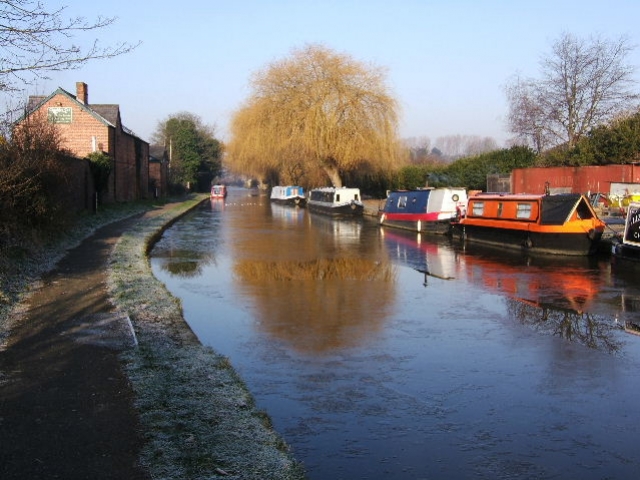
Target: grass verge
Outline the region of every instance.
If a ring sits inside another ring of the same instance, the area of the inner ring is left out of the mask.
[[[138,347],[122,354],[127,373],[135,391],[142,424],[148,440],[141,459],[154,478],[209,479],[217,478],[250,480],[267,479],[297,480],[305,478],[303,467],[290,454],[285,443],[271,427],[268,416],[256,407],[251,395],[226,358],[201,345],[184,320],[180,304],[152,274],[147,255],[166,227],[203,200],[196,198],[179,204],[157,216],[139,222],[121,237],[110,260],[109,288],[116,307],[130,316],[138,339]]]

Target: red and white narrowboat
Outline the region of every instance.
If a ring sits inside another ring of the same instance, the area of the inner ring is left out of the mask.
[[[424,233],[446,234],[450,232],[451,222],[456,219],[457,215],[466,208],[467,198],[466,188],[427,188],[425,189],[391,191],[388,196],[379,218],[379,225],[394,227]]]
[[[211,187],[210,198],[215,199],[222,199],[226,198],[227,194],[227,189],[225,185],[214,185]]]

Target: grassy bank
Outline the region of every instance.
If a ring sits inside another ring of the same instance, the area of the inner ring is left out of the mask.
[[[225,358],[199,343],[183,319],[181,305],[151,273],[147,253],[166,226],[199,203],[197,198],[166,210],[162,214],[141,222],[122,236],[114,251],[110,264],[109,287],[116,306],[130,316],[140,345],[123,355],[128,375],[136,393],[137,405],[148,440],[142,459],[154,478],[207,479],[218,478],[233,479],[303,479],[303,468],[291,457],[284,442],[272,429],[267,415],[257,409],[246,387]]]

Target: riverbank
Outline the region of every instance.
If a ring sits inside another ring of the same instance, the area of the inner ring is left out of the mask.
[[[3,441],[11,438],[9,433],[26,447],[9,450],[23,458],[22,468],[4,451],[2,478],[25,478],[26,470],[46,475],[46,462],[57,456],[58,462],[78,462],[64,470],[66,478],[88,478],[72,452],[65,457],[65,444],[76,440],[77,429],[87,428],[83,408],[88,404],[86,415],[117,426],[121,418],[108,419],[119,411],[112,407],[131,389],[136,425],[131,426],[142,438],[137,466],[125,465],[110,477],[106,470],[93,472],[92,478],[184,478],[303,479],[303,469],[290,454],[285,443],[272,428],[267,415],[257,409],[250,394],[227,360],[199,343],[183,319],[180,305],[152,275],[146,254],[165,228],[207,197],[202,195],[183,202],[155,207],[129,222],[109,256],[105,289],[114,311],[84,319],[97,323],[78,335],[78,322],[72,320],[62,331],[54,329],[57,352],[65,352],[65,360],[73,360],[78,351],[86,353],[84,366],[70,361],[60,364],[62,378],[82,369],[102,390],[98,409],[94,393],[84,391],[86,381],[81,382],[73,392],[78,402],[77,409],[65,409],[62,402],[52,404],[51,408],[57,408],[55,425],[46,425],[54,434],[40,440],[39,451],[29,450],[30,427],[37,436],[48,419],[48,411],[9,411],[34,392],[20,392],[28,367],[19,362],[21,341],[15,338],[16,331],[28,336],[30,330],[21,328],[36,310],[27,308],[29,299],[41,295],[48,285],[25,284],[24,277],[15,281],[24,291],[32,290],[32,296],[16,294],[20,287],[5,288],[4,304],[13,307],[1,324],[4,335],[0,368],[0,385],[6,394],[0,402],[0,425]],[[59,382],[44,389],[41,382],[37,389],[41,394],[62,397],[74,388]],[[115,384],[116,373],[100,369],[104,359],[115,356],[118,363],[111,366],[126,373],[126,384]],[[103,450],[107,444],[116,449],[119,431],[113,429],[103,442],[83,446],[88,450]],[[64,290],[51,306],[65,299],[85,299],[88,292]],[[68,261],[60,279],[82,275],[87,266],[74,270],[73,263]],[[3,286],[12,285],[11,279],[4,273]],[[45,337],[37,348],[46,349],[49,343]],[[45,323],[61,323],[51,315]],[[103,454],[104,462],[117,451]],[[38,408],[46,409],[48,403],[41,402]],[[33,357],[42,356],[43,352],[34,351]],[[123,390],[108,391],[112,385]],[[127,477],[126,471],[133,471],[136,475]],[[101,435],[99,431],[84,434]],[[113,329],[117,325],[130,327]]]

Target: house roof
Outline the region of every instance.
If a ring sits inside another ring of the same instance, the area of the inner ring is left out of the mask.
[[[134,137],[139,138],[133,131],[123,125],[120,121],[120,113],[118,104],[85,104],[79,101],[76,96],[58,86],[58,89],[48,96],[30,96],[28,100],[26,112],[25,116],[35,111],[56,95],[61,94],[67,97],[76,103],[78,107],[84,110],[90,114],[95,118],[106,125],[115,128],[118,124],[125,133]]]

